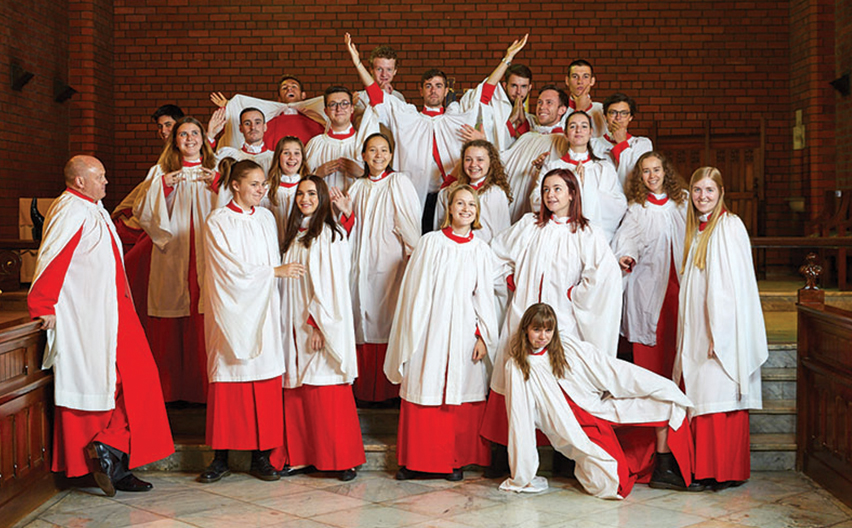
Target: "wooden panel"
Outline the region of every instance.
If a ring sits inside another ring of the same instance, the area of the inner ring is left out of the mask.
[[[27,349],[23,347],[9,350],[4,352],[0,352],[0,383],[20,377],[25,377],[28,371],[27,356]]]

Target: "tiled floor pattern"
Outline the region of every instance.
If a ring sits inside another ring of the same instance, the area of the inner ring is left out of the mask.
[[[635,528],[744,528],[819,527],[852,528],[852,512],[805,476],[792,472],[758,472],[742,487],[716,492],[689,494],[649,489],[639,484],[625,501],[606,501],[587,496],[573,479],[550,479],[551,488],[543,494],[530,495],[499,492],[496,481],[484,479],[477,472],[467,472],[464,483],[452,483],[441,480],[396,482],[388,472],[363,472],[351,483],[314,475],[299,476],[272,483],[262,482],[244,474],[235,474],[217,483],[205,485],[195,483],[195,474],[158,472],[141,475],[155,485],[153,492],[133,494],[120,492],[112,499],[104,497],[96,487],[62,492],[22,522],[17,527],[137,527],[306,528],[350,527],[383,528],[560,527],[583,528],[628,527]]]

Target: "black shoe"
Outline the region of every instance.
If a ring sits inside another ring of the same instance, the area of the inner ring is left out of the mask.
[[[656,453],[656,465],[648,486],[655,489],[665,489],[690,492],[700,492],[706,489],[705,485],[696,481],[687,486],[675,459],[673,453]]]
[[[490,479],[497,479],[509,475],[510,471],[508,460],[508,454],[507,447],[492,442],[492,451],[491,464],[484,470],[483,477]]]
[[[563,477],[573,478],[576,466],[575,461],[568,458],[561,453],[554,450],[553,455],[552,473],[554,477],[560,476]]]
[[[113,497],[116,493],[116,489],[111,477],[115,472],[118,462],[113,456],[106,445],[100,442],[94,441],[87,446],[87,452],[90,458],[95,461],[95,467],[93,473],[96,482],[102,491],[109,497]]]
[[[356,468],[351,468],[345,470],[340,473],[339,480],[346,482],[354,480],[357,476]]]
[[[154,486],[150,483],[142,480],[131,474],[114,483],[115,489],[120,491],[135,492],[143,492],[151,490]]]
[[[276,481],[280,479],[280,475],[270,462],[268,452],[264,451],[253,451],[249,474],[261,480],[268,481]]]
[[[746,481],[724,481],[718,482],[714,481],[714,484],[710,486],[707,486],[715,492],[721,491],[727,489],[731,487],[738,487],[744,484]]]
[[[462,468],[456,468],[450,473],[446,474],[445,480],[452,482],[464,481],[464,474]]]
[[[415,471],[410,470],[403,466],[399,468],[399,469],[395,476],[395,479],[401,481],[407,480],[416,479],[420,477],[420,473]]]
[[[282,477],[289,477],[302,474],[309,474],[317,471],[315,466],[310,465],[297,468],[293,468],[289,466],[285,466],[277,473]]]
[[[228,466],[227,458],[223,459],[217,456],[197,479],[198,482],[203,483],[211,483],[216,482],[231,474],[231,472]]]

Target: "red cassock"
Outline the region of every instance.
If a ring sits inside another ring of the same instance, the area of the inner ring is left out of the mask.
[[[75,340],[56,337],[57,347],[52,363],[56,373],[56,411],[52,471],[65,471],[68,478],[90,473],[85,447],[95,439],[129,454],[131,469],[163,458],[175,452],[158,379],[158,372],[136,313],[124,271],[120,246],[116,241],[117,235],[104,224],[110,223],[102,207],[81,194],[68,190],[57,201],[47,217],[45,237],[39,257],[46,260],[31,288],[28,303],[31,316],[56,315],[58,331],[78,336],[87,333],[100,333],[88,326],[92,320],[68,316],[68,304],[74,302],[74,292],[87,287],[89,281],[85,281],[87,258],[97,254],[98,247],[109,243],[114,262],[114,292],[117,299],[117,335],[115,339],[114,365],[94,363],[100,357],[111,358],[110,351],[97,355],[91,350],[77,350],[67,345]],[[109,370],[115,368],[114,403],[101,401],[100,395],[80,394],[69,388],[63,369],[78,373],[76,381],[88,386],[93,379],[102,382],[97,386],[108,386]],[[88,217],[74,235],[60,248],[55,245],[63,243],[60,231],[67,233],[75,227],[67,224],[86,215],[74,214],[80,208],[89,208]],[[104,225],[91,225],[101,211]],[[84,338],[77,341],[84,347],[88,341]],[[105,228],[109,233],[109,241],[103,236]],[[107,407],[102,410],[91,410],[92,407]],[[107,320],[113,320],[113,315],[107,314]],[[65,222],[62,228],[54,227]],[[93,314],[99,307],[92,307]]]
[[[274,150],[279,140],[286,136],[297,136],[305,146],[314,137],[324,133],[324,128],[321,124],[301,114],[281,114],[267,122],[267,130],[264,136],[264,143]]]

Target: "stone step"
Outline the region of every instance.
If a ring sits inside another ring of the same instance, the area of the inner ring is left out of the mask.
[[[762,395],[764,401],[781,400],[796,400],[796,369],[786,368],[764,368],[761,370],[762,384]]]
[[[797,343],[779,343],[777,344],[769,344],[768,349],[768,357],[763,366],[764,369],[769,368],[788,368],[797,369]]]
[[[794,470],[796,457],[796,441],[794,433],[761,433],[750,435],[751,446],[750,450],[751,470],[756,471],[771,471]]]
[[[768,400],[763,402],[763,409],[750,411],[750,430],[751,434],[794,434],[796,431],[796,402],[793,400]]]

